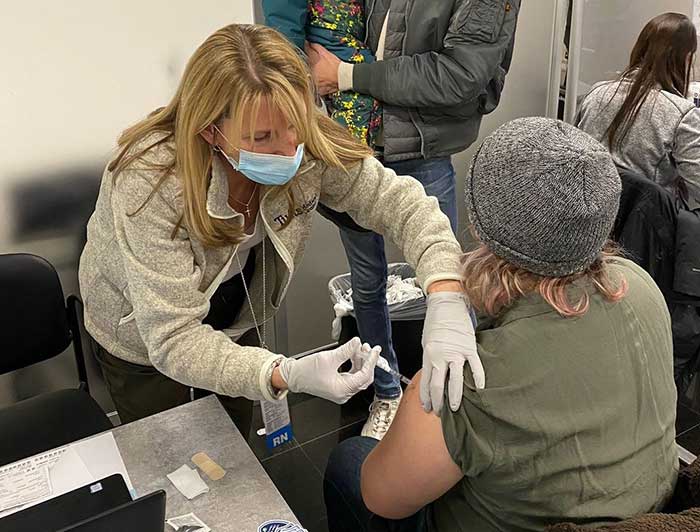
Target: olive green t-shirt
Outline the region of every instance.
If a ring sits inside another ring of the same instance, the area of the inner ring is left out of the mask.
[[[498,317],[480,323],[477,332],[478,350],[485,369],[486,389],[476,391],[470,374],[465,379],[463,402],[457,413],[444,408],[442,418],[444,437],[453,460],[461,467],[465,478],[429,508],[431,530],[461,532],[542,530],[546,525],[567,521],[583,524],[601,524],[660,509],[674,489],[678,462],[675,438],[676,389],[674,383],[670,317],[662,295],[648,274],[629,260],[618,259],[612,267],[613,278],[623,274],[629,285],[627,296],[618,303],[608,303],[592,289],[580,286],[572,290],[579,295],[584,288],[591,294],[590,310],[580,318],[562,318],[537,294],[523,298]]]

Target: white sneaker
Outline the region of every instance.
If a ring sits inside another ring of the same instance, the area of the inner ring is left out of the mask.
[[[370,406],[370,415],[361,432],[361,436],[369,437],[380,440],[384,437],[392,423],[398,409],[401,400],[401,396],[395,399],[380,399],[375,396],[374,400]]]

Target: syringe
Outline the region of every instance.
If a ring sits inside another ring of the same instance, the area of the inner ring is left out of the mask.
[[[411,384],[411,380],[404,376],[399,372],[391,368],[387,360],[383,357],[379,356],[376,366],[393,376],[399,379],[403,383],[407,385]],[[370,349],[370,345],[365,343],[362,347],[362,351],[365,355],[369,355]],[[380,346],[376,348],[381,350]]]
[[[377,366],[384,371],[396,377],[403,383],[407,385],[411,383],[410,379],[404,376],[399,372],[391,368],[388,362],[385,358],[380,356],[378,359]]]

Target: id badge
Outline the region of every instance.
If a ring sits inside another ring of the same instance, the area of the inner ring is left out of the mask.
[[[286,397],[278,401],[271,401],[261,400],[261,406],[262,416],[265,428],[266,440],[267,447],[271,450],[283,444],[291,442],[293,437],[287,399]]]

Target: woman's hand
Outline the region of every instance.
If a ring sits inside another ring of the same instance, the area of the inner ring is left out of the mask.
[[[449,369],[448,396],[451,410],[456,411],[461,404],[463,389],[463,369],[465,362],[469,363],[476,387],[484,389],[485,383],[484,370],[477,351],[473,324],[469,312],[468,304],[461,290],[461,285],[456,281],[445,281],[432,284],[428,291],[426,316],[423,334],[423,370],[420,393],[421,401],[425,410],[439,413],[442,407],[447,374]]]
[[[380,347],[375,347],[367,353],[363,353],[361,342],[357,337],[347,343],[333,350],[316,353],[300,359],[285,358],[273,373],[272,384],[279,389],[286,388],[295,393],[307,393],[341,404],[345,403],[358,392],[369,387],[374,380],[374,371],[381,349]],[[338,372],[339,367],[349,359],[354,363],[351,372],[343,373]],[[274,381],[281,378],[286,385],[277,386]]]
[[[305,51],[307,55],[312,72],[313,78],[319,92],[323,96],[338,91],[338,68],[341,61],[336,56],[329,52],[322,45],[305,43]]]

